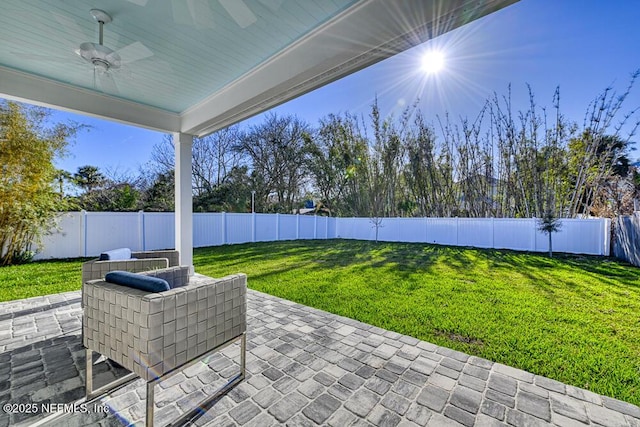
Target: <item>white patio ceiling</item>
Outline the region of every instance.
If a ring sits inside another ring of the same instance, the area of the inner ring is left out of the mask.
[[[100,117],[162,131],[202,136],[256,114],[513,3],[518,0],[146,0],[3,0],[0,4],[0,96]],[[114,19],[104,27],[104,45],[118,52],[123,62],[121,69],[111,72],[114,84],[95,82],[93,67],[74,53],[82,42],[98,42],[98,26],[89,13],[92,8],[104,10]]]

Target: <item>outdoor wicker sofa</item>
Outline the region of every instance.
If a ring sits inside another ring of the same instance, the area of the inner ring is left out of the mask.
[[[236,274],[218,279],[200,275],[189,276],[189,267],[185,266],[140,273],[164,278],[172,288],[162,292],[150,292],[110,283],[102,279],[85,282],[82,298],[84,307],[83,322],[83,343],[86,348],[86,401],[91,400],[136,377],[144,379],[147,383],[146,426],[153,426],[154,402],[154,385],[159,382],[234,342],[240,341],[240,372],[216,392],[197,405],[204,406],[228,391],[245,378],[246,329],[246,299],[247,279],[245,274]],[[93,363],[92,354],[95,350],[133,373],[93,391]],[[189,412],[181,418],[188,419]]]

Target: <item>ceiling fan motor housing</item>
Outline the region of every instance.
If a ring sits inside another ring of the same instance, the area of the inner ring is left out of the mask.
[[[121,59],[119,55],[111,49],[103,45],[89,42],[85,42],[80,45],[79,53],[82,58],[91,63],[96,67],[105,71],[112,69],[118,69],[121,65]]]

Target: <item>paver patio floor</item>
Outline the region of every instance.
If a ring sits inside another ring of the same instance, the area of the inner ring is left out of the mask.
[[[640,408],[636,406],[529,373],[251,290],[248,294],[247,379],[221,399],[196,421],[196,425],[217,426],[324,425],[337,426],[447,426],[451,425],[502,426],[535,426],[539,425],[640,427]],[[47,404],[69,404],[84,396],[85,353],[80,341],[81,312],[79,291],[0,304],[0,427],[10,425],[31,425],[45,419]],[[191,407],[237,372],[238,346],[234,345],[203,363],[199,363],[159,385],[156,390],[156,424],[161,425]],[[98,408],[109,408],[106,414],[89,405],[85,413],[72,412],[55,421],[55,425],[143,425],[145,386],[140,379],[98,401]],[[95,382],[104,384],[125,372],[105,361],[94,365]],[[18,411],[9,415],[6,409]]]

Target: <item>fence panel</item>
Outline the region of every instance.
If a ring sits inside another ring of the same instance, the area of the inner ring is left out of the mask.
[[[154,250],[175,248],[175,228],[174,213],[165,213],[155,212],[153,213],[144,213],[143,219],[144,221],[143,250]]]
[[[274,241],[278,239],[277,234],[277,214],[256,214],[256,234],[256,241]]]
[[[535,220],[531,219],[496,218],[494,221],[493,240],[494,242],[493,247],[499,249],[509,249],[527,251],[531,251],[535,250],[535,239],[536,227]]]
[[[253,221],[252,214],[240,213],[230,213],[225,214],[226,228],[226,235],[225,244],[234,244],[250,242],[253,240],[252,232],[253,230]]]
[[[96,256],[105,251],[116,248],[123,247],[127,247],[135,251],[142,250],[141,221],[141,215],[137,213],[90,212],[87,212],[85,217],[86,225],[86,256]]]
[[[297,237],[297,215],[280,214],[278,217],[278,227],[279,233],[278,240],[295,240]]]
[[[371,240],[375,240],[375,229],[372,222],[369,218],[335,218],[336,222],[336,237],[341,238],[350,239]]]
[[[493,233],[494,229],[492,219],[490,218],[460,218],[457,222],[457,244],[461,246],[469,246],[481,248],[489,248],[493,247]]]
[[[596,255],[608,255],[608,248],[604,248],[603,237],[606,230],[603,222],[609,221],[598,219],[563,219],[561,229],[552,235],[552,246],[554,251],[572,253],[582,253]],[[542,250],[548,250],[548,237],[545,233],[540,233],[545,241]]]
[[[382,241],[395,242],[399,241],[399,231],[400,229],[399,218],[382,218],[378,219],[379,223],[378,228],[378,240]],[[373,231],[373,238],[375,241],[375,234],[376,226],[374,222],[370,219],[369,224]]]
[[[70,212],[61,215],[57,220],[59,224],[42,238],[42,244],[38,247],[35,259],[62,258],[69,258],[85,256],[84,247],[85,247],[84,236],[84,222],[83,213],[79,212]]]
[[[299,228],[298,239],[312,239],[316,238],[316,216],[312,216],[300,215],[299,218]]]
[[[396,220],[398,224],[398,241],[405,242],[427,242],[426,230],[427,231],[425,219],[423,218],[397,218]]]
[[[223,222],[223,217],[221,213],[195,213],[193,216],[193,247],[201,247],[221,245],[224,243]]]
[[[426,235],[428,243],[447,245],[457,245],[457,228],[456,226],[457,218],[426,218]]]

